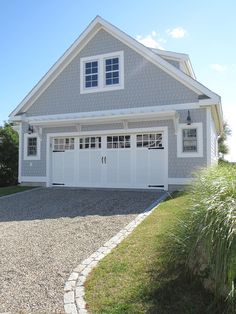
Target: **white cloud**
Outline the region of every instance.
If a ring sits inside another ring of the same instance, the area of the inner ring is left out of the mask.
[[[166,31],[168,35],[172,37],[173,38],[177,39],[182,38],[186,36],[187,32],[183,27],[175,27],[177,28],[169,29]]]
[[[157,37],[157,33],[154,31],[151,32],[151,33],[146,36],[139,35],[137,36],[136,37],[137,40],[144,45],[150,48],[154,48],[164,50],[164,49],[160,42],[164,42],[161,38],[160,40],[155,37]]]
[[[223,65],[219,64],[211,64],[211,69],[212,69],[217,72],[221,73],[226,71],[227,67]]]

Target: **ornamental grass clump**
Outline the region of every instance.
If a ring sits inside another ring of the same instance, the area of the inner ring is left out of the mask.
[[[213,292],[216,300],[224,298],[230,306],[232,312],[234,312],[235,300],[236,262],[236,166],[232,165],[219,165],[209,169],[205,169],[197,173],[194,183],[189,190],[190,206],[191,206],[189,215],[179,224],[179,229],[174,233],[175,247],[175,255],[177,259],[181,257],[190,273],[199,277],[206,288]]]

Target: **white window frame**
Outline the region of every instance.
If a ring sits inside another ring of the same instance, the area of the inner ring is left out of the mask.
[[[203,128],[202,123],[193,123],[190,125],[184,124],[180,124],[178,125],[177,140],[177,157],[180,158],[199,157],[203,157]],[[183,129],[196,129],[197,131],[197,151],[195,152],[183,152]]]
[[[41,142],[40,138],[38,134],[33,133],[31,134],[24,134],[24,160],[40,160],[41,152]],[[28,138],[37,138],[37,154],[34,156],[29,156],[28,153]]]
[[[124,53],[123,51],[120,51],[116,52],[98,55],[88,57],[84,57],[80,59],[80,93],[83,94],[97,92],[111,91],[114,90],[124,89]],[[106,85],[106,73],[105,60],[112,58],[119,58],[119,84],[116,84]],[[86,88],[85,85],[85,73],[84,71],[85,67],[85,63],[89,62],[93,62],[91,61],[97,61],[98,63],[98,86],[94,87],[90,87]]]

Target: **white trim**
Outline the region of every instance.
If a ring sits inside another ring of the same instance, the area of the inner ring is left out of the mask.
[[[119,51],[115,52],[109,53],[80,58],[80,93],[83,94],[98,92],[110,91],[115,90],[124,89],[124,52],[122,51]],[[105,60],[109,58],[115,58],[115,57],[119,58],[119,84],[112,85],[108,86],[105,85]],[[96,87],[86,88],[84,85],[85,81],[84,66],[85,62],[96,61],[98,62],[98,86]]]
[[[47,137],[74,137],[79,136],[94,135],[92,134],[99,135],[104,135],[109,134],[107,135],[120,134],[126,134],[127,132],[132,134],[135,133],[141,133],[156,132],[167,131],[168,127],[164,126],[158,127],[148,127],[148,126],[144,128],[131,128],[127,130],[126,129],[106,130],[87,131],[77,132],[61,132],[49,133],[48,132]]]
[[[187,185],[192,183],[193,179],[194,178],[168,178],[168,184],[171,185]]]
[[[197,93],[201,94],[201,93],[205,94],[211,98],[214,99],[217,104],[220,103],[220,97],[216,94],[192,78],[170,64],[150,49],[146,47],[120,30],[103,19],[98,15],[90,24],[77,40],[73,44],[59,60],[55,64],[41,80],[32,90],[10,115],[10,117],[14,116],[22,109],[26,106],[25,111],[31,106],[34,100],[33,98],[37,93],[38,98],[41,94],[52,82],[71,61],[79,52],[89,40],[85,41],[87,36],[94,36],[94,31],[95,33],[102,28],[111,34],[116,38],[123,42],[137,52],[142,55],[148,60],[156,65],[172,76],[185,85]]]
[[[19,133],[18,131],[19,137],[19,146],[18,150],[19,148],[18,155],[18,183],[21,183],[21,179],[22,179],[21,175],[22,167],[22,152],[23,154],[22,149],[22,123],[19,123]]]
[[[208,107],[206,109],[206,146],[207,162],[207,166],[210,166],[211,164],[211,109],[212,108]]]
[[[24,160],[40,160],[41,158],[41,142],[39,134],[34,133],[30,134],[26,133],[24,135]],[[28,156],[27,152],[28,148],[28,138],[37,138],[37,155],[33,156]]]
[[[153,113],[158,113],[161,115],[170,113],[172,111],[177,110],[194,109],[198,109],[202,107],[199,103],[187,103],[183,104],[175,104],[159,106],[136,107],[132,108],[121,109],[105,110],[101,111],[83,112],[48,115],[33,116],[29,117],[22,116],[18,116],[10,120],[13,121],[23,121],[32,123],[57,120],[58,122],[71,119],[72,120],[88,118],[95,118],[97,117],[106,119],[113,118],[117,119],[120,115],[124,120],[125,115],[129,115],[133,116],[136,114],[148,114],[153,115]]]
[[[21,181],[22,182],[45,182],[45,183],[47,182],[47,178],[44,176],[22,176]]]
[[[137,128],[131,129],[125,130],[127,129],[111,130],[93,131],[79,132],[81,133],[75,132],[63,132],[49,133],[47,134],[46,147],[46,186],[49,187],[51,186],[51,153],[50,155],[51,147],[51,139],[54,137],[76,137],[90,135],[95,135],[97,136],[102,135],[125,134],[129,133],[130,134],[141,133],[158,132],[162,132],[164,133],[164,137],[163,141],[165,149],[165,176],[164,189],[168,191],[168,127],[164,126],[162,127],[153,127]]]
[[[178,125],[177,140],[177,158],[188,158],[203,157],[203,128],[202,123],[192,123],[190,126],[184,123]],[[197,152],[183,152],[182,148],[183,144],[182,131],[184,129],[193,129],[191,128],[196,128],[197,130]]]

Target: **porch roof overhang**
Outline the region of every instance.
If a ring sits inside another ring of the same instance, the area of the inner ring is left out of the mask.
[[[27,115],[16,116],[10,121],[15,122],[25,122],[30,124],[30,125],[42,127],[52,127],[65,126],[91,124],[97,124],[117,122],[132,121],[138,121],[146,119],[149,120],[163,120],[172,119],[176,120],[178,117],[178,113],[174,110],[158,110],[158,108],[149,107],[149,108],[145,108],[136,109],[138,108],[109,111],[86,112],[78,113],[73,113],[52,115],[42,116],[25,116]]]

